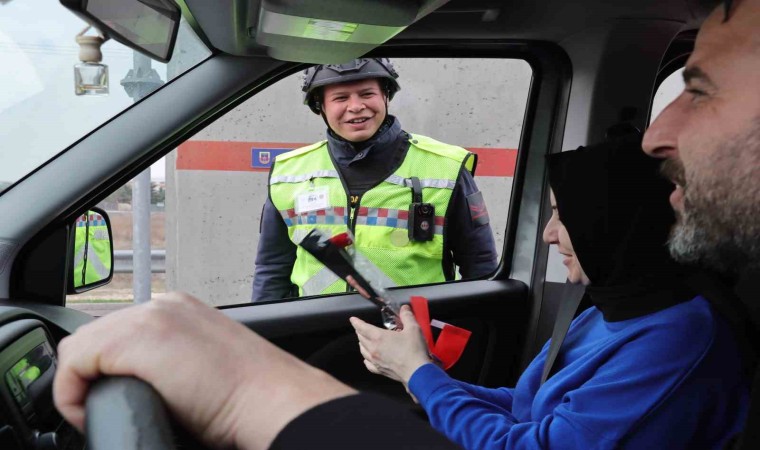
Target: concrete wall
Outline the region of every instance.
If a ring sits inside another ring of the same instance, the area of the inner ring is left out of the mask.
[[[261,208],[266,197],[268,173],[243,170],[176,170],[176,150],[167,159],[167,288],[187,291],[215,305],[242,303],[250,301]],[[445,142],[471,148],[517,149],[532,73],[528,63],[516,60],[448,59],[395,59],[394,63],[400,74],[401,90],[390,104],[391,113],[399,117],[405,130],[430,136]],[[190,141],[293,143],[308,143],[323,139],[325,127],[321,119],[302,105],[301,75],[297,74],[282,80],[246,102],[194,136]],[[488,204],[499,254],[502,246],[512,180],[511,176],[477,176],[476,180]]]

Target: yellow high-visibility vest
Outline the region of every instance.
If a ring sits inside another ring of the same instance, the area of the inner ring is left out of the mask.
[[[473,172],[475,160],[472,153],[463,148],[442,143],[425,136],[410,135],[410,146],[402,163],[393,174],[363,195],[358,206],[351,207],[350,198],[331,159],[326,140],[277,156],[269,180],[270,198],[286,223],[290,239],[297,245],[313,227],[331,235],[339,234],[350,228],[354,232],[356,248],[380,269],[396,285],[421,284],[446,281],[446,272],[443,266],[443,239],[446,215],[457,178],[463,166]],[[346,292],[346,284],[299,246],[291,278],[292,283],[298,286],[300,296]],[[419,178],[423,193],[423,201],[435,206],[434,238],[430,241],[422,242],[410,241],[408,237],[408,214],[412,200],[411,177]],[[310,195],[327,197],[316,202],[318,209],[303,211],[296,210],[299,202]]]
[[[79,287],[106,279],[109,275],[111,270],[111,246],[107,226],[104,218],[99,214],[89,210],[87,214],[80,216],[76,222],[74,258],[74,287]]]

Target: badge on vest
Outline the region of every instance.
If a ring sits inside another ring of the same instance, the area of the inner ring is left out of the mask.
[[[329,187],[323,187],[311,189],[296,196],[295,209],[296,214],[302,214],[329,208]]]

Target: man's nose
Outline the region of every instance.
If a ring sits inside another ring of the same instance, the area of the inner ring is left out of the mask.
[[[349,111],[353,112],[357,112],[362,110],[365,106],[363,100],[358,96],[350,96],[348,102],[349,102],[348,107]]]
[[[674,158],[678,156],[678,136],[684,119],[681,104],[684,95],[681,95],[664,109],[647,130],[644,136],[642,144],[643,151],[652,157],[661,158]]]

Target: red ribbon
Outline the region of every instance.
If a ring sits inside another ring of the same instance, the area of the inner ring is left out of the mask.
[[[447,370],[453,366],[460,358],[472,333],[465,329],[448,324],[445,324],[439,335],[437,341],[433,340],[428,304],[428,300],[424,297],[419,296],[411,297],[411,303],[414,316],[421,329],[430,353],[440,361],[442,367]]]

